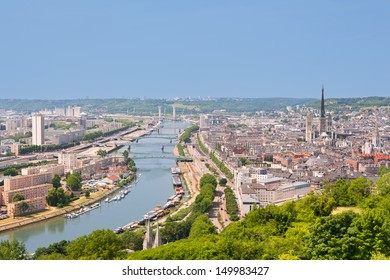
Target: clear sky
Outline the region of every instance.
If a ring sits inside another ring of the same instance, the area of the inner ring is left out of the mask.
[[[256,0],[174,0],[65,0],[61,1],[45,0],[0,1],[0,98],[42,98],[47,99],[133,97],[305,97],[321,98],[321,84],[325,83],[325,97],[335,97],[390,96],[390,1],[386,0],[271,0],[264,1]]]

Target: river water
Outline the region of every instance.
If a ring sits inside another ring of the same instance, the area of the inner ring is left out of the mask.
[[[175,193],[172,184],[170,168],[176,165],[173,155],[173,149],[176,143],[175,139],[180,130],[188,127],[188,123],[178,122],[165,122],[163,128],[160,128],[159,133],[155,132],[148,136],[139,139],[138,143],[131,143],[131,149],[130,154],[135,156],[134,160],[141,176],[137,183],[132,184],[131,192],[123,199],[119,201],[108,203],[101,201],[101,207],[86,213],[74,219],[67,219],[63,217],[58,217],[45,221],[2,233],[0,233],[0,240],[12,239],[16,239],[25,243],[27,250],[31,253],[40,247],[45,247],[55,242],[63,240],[72,240],[83,235],[88,234],[97,229],[114,229],[137,220],[141,220],[146,213],[154,208],[158,205],[164,205],[168,197]],[[128,147],[126,146],[117,152],[121,152]],[[161,150],[163,144],[164,146],[164,151]]]

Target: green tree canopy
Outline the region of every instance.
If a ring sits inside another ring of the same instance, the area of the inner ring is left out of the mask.
[[[16,240],[9,241],[7,240],[5,241],[0,241],[0,260],[24,260],[28,259],[28,256],[26,248],[24,243]]]
[[[124,245],[121,239],[111,230],[94,230],[91,234],[82,236],[74,240],[66,247],[66,251],[70,259],[75,260],[113,260],[118,258],[123,255]]]
[[[135,251],[142,250],[143,248],[144,233],[141,231],[131,231],[127,230],[122,234],[120,236],[126,248]]]
[[[207,215],[203,214],[196,218],[191,228],[189,238],[193,238],[192,239],[201,237],[207,235],[212,234],[216,234],[216,228],[212,223],[208,217]]]
[[[364,198],[368,197],[374,184],[372,181],[365,178],[358,178],[353,180],[352,180],[348,188],[348,194],[351,199],[354,203],[355,205],[360,202]]]
[[[71,241],[63,240],[59,242],[57,242],[52,244],[47,247],[43,247],[37,248],[34,254],[34,259],[40,259],[41,257],[42,256],[47,255],[56,254],[57,257],[61,257],[58,255],[62,255],[61,259],[64,259],[67,253],[66,252],[66,247],[70,242]]]
[[[390,173],[386,173],[383,175],[378,179],[377,186],[379,193],[383,195],[387,195],[390,194]]]
[[[100,149],[99,149],[97,153],[98,156],[102,157],[106,157],[107,155],[107,151]]]
[[[209,184],[213,185],[215,188],[217,185],[217,181],[215,177],[211,174],[206,174],[202,176],[200,180],[200,187],[202,188],[204,185]]]
[[[19,203],[17,206],[20,210],[22,214],[26,212],[30,207],[28,203],[23,201],[24,202]]]
[[[356,254],[357,247],[356,240],[349,233],[353,221],[358,218],[358,215],[351,211],[347,211],[342,213],[319,218],[310,229],[310,234],[307,241],[308,252],[312,260],[313,259],[340,260],[341,259],[353,259]]]
[[[61,187],[61,178],[58,174],[54,174],[53,178],[51,182],[51,185],[52,183],[54,188],[58,188]]]
[[[80,190],[82,186],[81,181],[81,175],[78,173],[74,173],[72,174],[71,174],[67,177],[66,182],[67,186],[73,191],[75,191]]]
[[[383,176],[385,174],[390,172],[389,168],[388,168],[385,166],[381,166],[378,171],[378,176]]]
[[[6,170],[5,170],[3,174],[5,175],[3,176],[17,176],[19,173],[17,169],[15,168],[10,168]]]
[[[219,179],[219,185],[224,186],[226,186],[227,182],[228,182],[226,178],[223,178]]]
[[[25,199],[23,195],[19,193],[17,193],[13,196],[12,201],[12,202],[16,202],[21,201]]]
[[[57,189],[53,187],[49,189],[48,194],[46,197],[46,201],[49,206],[56,206],[60,208],[64,206],[69,204],[70,200],[70,196],[66,194],[63,188],[57,188]]]

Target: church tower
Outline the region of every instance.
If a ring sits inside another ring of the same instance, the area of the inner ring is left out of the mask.
[[[320,136],[325,132],[326,134],[326,122],[327,122],[325,113],[324,96],[324,85],[322,85],[322,90],[321,107],[320,123],[319,126],[319,134]]]
[[[330,113],[329,112],[327,116],[326,131],[329,136],[333,135],[332,134],[332,117]]]
[[[143,250],[146,250],[152,248],[153,244],[153,234],[151,229],[150,222],[151,221],[147,220],[146,230],[147,230],[144,238],[143,245]]]
[[[372,139],[372,146],[377,149],[380,148],[380,139],[378,127],[377,121],[375,124],[375,128],[373,132]]]
[[[152,248],[155,248],[162,245],[162,241],[161,236],[159,229],[159,225],[157,225],[156,233],[154,241]]]
[[[313,139],[312,138],[313,133],[312,132],[312,116],[309,112],[309,114],[307,114],[306,119],[306,131],[305,138],[306,142],[311,143]]]

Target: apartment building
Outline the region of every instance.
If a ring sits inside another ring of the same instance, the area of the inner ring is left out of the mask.
[[[258,206],[265,206],[269,204],[274,204],[278,205],[282,204],[287,201],[298,199],[304,196],[311,191],[311,187],[309,183],[301,181],[286,181],[281,178],[275,177],[264,180],[259,181],[256,183],[245,183],[238,187],[239,195],[239,202],[241,205],[242,215],[248,213],[252,208],[255,203]]]
[[[45,197],[37,197],[39,198],[35,198],[21,201],[13,203],[11,203],[7,205],[8,215],[13,218],[13,217],[32,213],[40,211],[45,209],[46,205],[46,202]],[[27,203],[28,206],[27,209],[23,209],[23,207],[21,207],[22,203]]]
[[[21,174],[24,175],[30,175],[42,173],[48,173],[57,174],[61,176],[63,176],[65,173],[65,166],[63,165],[46,165],[42,166],[30,167],[21,169]]]
[[[45,184],[51,182],[51,181],[53,177],[53,173],[49,172],[44,173],[28,175],[23,176],[23,175],[4,179],[4,191],[9,191],[27,188],[33,186]]]
[[[4,190],[2,194],[3,198],[4,204],[7,205],[12,202],[12,199],[16,193],[21,194],[26,200],[41,197],[45,198],[48,194],[48,190],[54,185],[50,184],[42,184],[40,185],[30,186],[28,187],[11,190]]]

